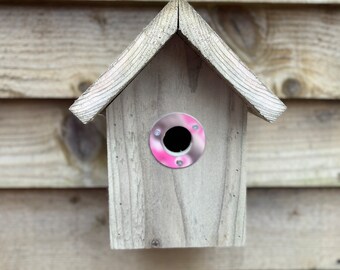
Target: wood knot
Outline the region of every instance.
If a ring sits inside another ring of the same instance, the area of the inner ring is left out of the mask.
[[[90,123],[86,125],[80,122],[76,117],[71,114],[69,114],[65,119],[63,123],[62,132],[62,137],[65,144],[69,152],[73,154],[76,158],[83,162],[89,162],[95,159],[100,152],[103,144],[103,138],[94,123]]]
[[[78,84],[78,89],[80,93],[82,93],[86,91],[93,83],[90,81],[83,81]]]
[[[324,110],[317,110],[315,113],[315,115],[319,122],[323,123],[328,122],[330,122],[332,119],[334,115],[335,114],[331,111],[326,109]]]
[[[285,95],[287,97],[295,97],[299,96],[302,91],[302,87],[301,83],[297,80],[295,79],[291,79],[291,78],[285,80],[282,86],[282,91]]]
[[[238,49],[240,49],[245,52],[249,56],[254,56],[257,51],[257,47],[260,42],[260,38],[258,26],[256,24],[252,15],[249,10],[243,8],[235,7],[232,8],[228,7],[227,9],[223,8],[219,8],[217,11],[217,20],[216,22],[217,26],[222,33],[219,33],[229,42],[235,43]]]
[[[105,215],[99,215],[95,217],[96,221],[99,225],[104,226],[107,224],[107,219]]]
[[[162,245],[161,244],[159,239],[153,239],[151,242],[151,247],[154,248],[158,248]]]
[[[106,26],[108,23],[108,21],[104,14],[100,13],[96,13],[98,12],[95,13],[94,12],[92,16],[91,16],[93,20],[97,23],[102,31],[105,31]]]
[[[79,196],[75,195],[71,197],[70,196],[69,202],[72,204],[76,204],[80,202],[81,198]]]

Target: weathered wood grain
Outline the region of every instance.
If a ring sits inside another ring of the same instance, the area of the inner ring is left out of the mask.
[[[192,7],[186,0],[175,0],[171,1],[117,59],[101,77],[78,98],[69,109],[85,124],[92,119],[100,112],[117,96],[122,92],[125,88],[155,55],[177,30],[181,33],[189,44],[200,53],[200,54],[220,75],[228,84],[231,84],[240,97],[248,104],[250,111],[269,122],[273,122],[285,111],[286,107],[249,69],[241,60]]]
[[[107,174],[106,169],[106,150],[104,137],[94,123],[86,127],[66,109],[71,103],[63,101],[54,102],[43,100],[45,101],[11,102],[0,101],[0,187],[49,187],[102,186],[106,185]]]
[[[246,106],[243,102],[207,64],[202,61],[198,55],[176,35],[172,38],[149,64],[135,79],[107,108],[109,192],[111,244],[114,249],[189,247],[219,247],[243,245],[245,237],[245,203],[246,199],[245,162],[242,162],[247,114]],[[184,169],[173,170],[159,164],[152,155],[149,146],[149,133],[154,123],[163,116],[173,112],[185,112],[197,118],[203,126],[207,141],[204,153],[196,163]]]
[[[81,147],[83,139],[86,147],[93,136],[97,138],[106,135],[105,118],[101,116],[95,120],[96,130],[92,129],[91,124],[85,126],[79,122],[74,122],[75,118],[68,111],[71,101],[31,100],[21,101],[1,100],[0,105],[0,187],[5,188],[30,187],[103,187],[107,185],[106,157],[105,139],[101,144],[101,151],[96,150],[99,144],[96,138],[94,145],[86,151]],[[340,172],[340,105],[338,101],[287,101],[288,111],[274,124],[268,124],[255,116],[249,115],[248,119],[247,146],[247,169],[248,173],[247,182],[250,187],[271,186],[279,187],[290,186],[294,187],[340,186],[339,176]],[[71,130],[68,140],[62,134],[62,130]],[[71,127],[65,128],[66,119],[74,119],[69,121]]]
[[[154,56],[172,36],[177,31],[178,23],[178,0],[171,0],[162,10],[138,36],[111,65],[107,71],[101,75],[99,79],[78,98],[70,108],[71,111],[85,124],[91,120],[107,106],[123,90],[148,63]]]
[[[313,8],[304,6],[299,8],[247,8],[237,7],[233,9],[223,8],[215,9],[209,13],[207,20],[217,32],[238,54],[264,83],[272,89],[278,96],[286,98],[340,98],[338,74],[340,66],[340,52],[337,48],[340,44],[340,11],[337,7],[321,8]]]
[[[186,0],[179,0],[179,23],[178,27],[180,32],[187,40],[220,75],[229,83],[233,86],[233,88],[246,103],[252,112],[258,116],[270,122],[274,122],[285,110],[286,106],[248,69],[240,59],[218,35],[191,6]]]
[[[337,102],[310,102],[306,101],[300,102],[295,101],[289,103],[287,113],[273,125],[265,123],[261,123],[254,117],[249,114],[247,146],[249,182],[250,186],[306,186],[340,186],[340,104]]]
[[[130,251],[110,251],[109,246],[109,234],[107,208],[107,192],[103,190],[43,190],[38,191],[28,190],[0,190],[0,243],[0,264],[2,270],[18,269],[23,270],[61,270],[93,270],[122,269],[126,270],[141,269],[179,270],[258,269],[340,269],[339,259],[340,241],[340,189],[311,189],[305,190],[279,189],[253,189],[248,191],[247,246],[243,248],[193,249],[148,250]]]
[[[105,6],[76,7],[50,6],[41,7],[31,6],[2,6],[0,10],[0,98],[27,97],[73,98],[78,96],[90,85],[135,38],[153,18],[162,7],[149,5],[136,8],[117,6],[113,7]],[[340,97],[340,53],[338,49],[340,45],[340,8],[336,6],[232,6],[228,5],[197,9],[222,38],[260,78],[270,88],[280,97],[336,99]]]

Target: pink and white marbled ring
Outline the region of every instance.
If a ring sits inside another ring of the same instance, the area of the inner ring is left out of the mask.
[[[194,164],[202,155],[204,151],[206,141],[204,129],[200,122],[195,118],[189,114],[176,112],[168,114],[160,118],[152,127],[149,138],[149,145],[153,155],[158,162],[167,167],[175,169],[184,168]],[[186,129],[186,134],[183,133],[184,138],[180,138],[182,134],[178,134],[173,137],[173,143],[183,144],[183,140],[188,140],[188,132],[190,132],[191,140],[188,144],[188,147],[185,149],[173,151],[167,148],[164,142],[164,138],[168,131],[172,129],[172,134],[174,130],[173,128],[177,128],[179,131],[184,129],[178,129],[178,127],[182,127]]]

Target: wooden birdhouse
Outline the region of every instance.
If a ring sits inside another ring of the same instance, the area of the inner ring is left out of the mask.
[[[245,218],[246,188],[244,152],[247,110],[272,123],[287,108],[271,91],[267,89],[189,4],[183,0],[175,0],[168,3],[165,7],[95,83],[75,101],[70,110],[85,124],[106,108],[111,247],[115,249],[190,247],[211,247],[242,246],[245,240]]]

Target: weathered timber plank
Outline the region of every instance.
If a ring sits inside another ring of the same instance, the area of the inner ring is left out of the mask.
[[[274,124],[262,123],[252,115],[248,114],[247,154],[248,156],[248,185],[254,186],[340,186],[340,106],[339,102],[323,102],[293,101],[288,103],[288,109],[284,115]]]
[[[109,235],[107,209],[107,192],[103,190],[46,190],[42,191],[24,190],[0,190],[0,227],[0,264],[2,270],[22,269],[20,270],[33,269],[37,270],[44,269],[57,270],[92,269],[102,270],[111,269],[156,269],[165,270],[176,269],[180,270],[231,269],[339,269],[340,233],[339,229],[340,219],[340,190],[315,189],[303,190],[254,189],[248,191],[247,246],[242,248],[193,249],[144,250],[128,251],[110,251],[109,246]]]
[[[49,100],[33,101],[4,101],[0,101],[0,187],[6,188],[15,187],[68,187],[107,186],[105,138],[101,137],[106,135],[105,120],[103,116],[98,116],[94,126],[90,124],[84,125],[74,119],[68,111],[70,101],[53,101]],[[248,186],[275,186],[279,187],[290,186],[340,186],[339,176],[340,172],[340,105],[338,101],[287,101],[288,111],[274,124],[268,124],[252,115],[248,116],[247,148],[246,152],[247,158]]]
[[[164,47],[150,63],[123,92],[107,108],[109,191],[111,246],[116,249],[150,248],[157,244],[160,248],[179,247],[212,247],[243,246],[245,237],[245,212],[246,194],[245,163],[243,158],[247,111],[244,103],[206,63],[202,63],[197,54],[176,35]],[[207,140],[203,156],[193,165],[183,169],[173,170],[159,164],[151,153],[149,145],[150,130],[157,120],[172,112],[184,112],[197,117],[203,126]],[[197,85],[191,85],[191,77],[197,77]]]
[[[336,34],[340,32],[340,9],[324,7],[320,9],[307,7],[291,8],[278,8],[274,7],[264,8],[240,8],[230,9],[226,7],[215,9],[209,13],[210,23],[217,32],[239,55],[270,89],[283,98],[340,98],[338,72],[340,65],[340,52],[337,48],[340,44],[340,35]]]
[[[0,73],[1,81],[0,86],[1,97],[74,97],[84,90],[105,71],[107,67],[135,38],[162,8],[106,8],[84,7],[74,8],[66,7],[62,8],[54,7],[37,8],[37,7],[1,7],[0,12]]]
[[[42,97],[65,98],[76,97],[92,83],[135,38],[160,10],[161,6],[132,8],[126,7],[66,7],[2,6],[0,10],[0,97]],[[259,77],[270,88],[281,97],[312,98],[326,98],[335,99],[340,97],[340,79],[338,75],[340,70],[340,34],[340,8],[336,6],[293,6],[280,7],[274,6],[218,6],[198,10],[223,39]]]
[[[86,186],[101,186],[106,184],[107,175],[106,168],[106,149],[105,140],[100,132],[100,128],[93,124],[86,127],[67,110],[71,102],[57,101],[59,102],[46,101],[8,102],[0,101],[0,187],[63,187]]]

